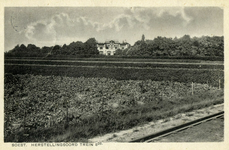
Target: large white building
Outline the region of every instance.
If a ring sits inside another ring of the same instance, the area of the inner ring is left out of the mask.
[[[107,55],[114,55],[116,50],[119,49],[123,50],[129,47],[130,45],[129,43],[125,42],[119,43],[118,41],[110,40],[111,41],[107,41],[104,43],[97,43],[97,47],[99,51],[100,54]]]

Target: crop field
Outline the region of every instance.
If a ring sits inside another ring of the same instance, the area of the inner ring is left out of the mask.
[[[223,64],[217,62],[215,63],[203,63],[198,62],[194,63],[186,62],[136,62],[128,61],[130,62],[120,61],[122,62],[116,61],[109,61],[111,62],[105,61],[86,61],[82,60],[74,61],[54,60],[21,60],[17,59],[7,60],[6,58],[5,63],[6,64],[20,64],[47,65],[58,65],[85,66],[100,66],[119,67],[133,67],[152,68],[180,68],[199,69],[214,69],[223,70],[224,68]]]
[[[92,66],[69,66],[65,65],[65,66],[61,65],[57,66],[53,65],[23,65],[24,64],[18,65],[9,65],[5,64],[5,72],[15,74],[24,74],[45,75],[43,76],[50,75],[56,75],[72,77],[85,77],[90,78],[95,77],[99,78],[103,77],[108,78],[120,80],[145,80],[150,79],[156,81],[172,81],[190,83],[192,82],[208,84],[212,86],[218,86],[220,81],[220,86],[223,87],[224,85],[224,70],[204,69],[200,69],[166,68],[143,68],[120,67]]]
[[[198,69],[194,67],[177,66],[167,65],[158,67],[157,64],[151,64],[151,69],[143,63],[141,64],[127,63],[129,66],[124,63],[107,63],[108,65],[104,63],[78,62],[59,64],[49,62],[36,64],[36,61],[24,62],[23,61],[11,63],[5,60],[4,97],[4,142],[28,142],[59,141],[63,142],[72,141],[76,142],[83,141],[95,136],[116,131],[130,128],[147,122],[165,118],[181,112],[185,112],[215,104],[223,103],[223,99],[224,75],[223,66],[214,68],[208,68],[211,64],[204,68]]]
[[[212,104],[223,103],[223,91],[205,84],[195,84],[195,97],[191,93],[191,85],[185,83],[145,80],[125,80],[119,81],[114,79],[102,78],[89,78],[79,77],[79,78],[55,76],[14,75],[10,74],[6,74],[5,79],[5,93],[4,97],[5,107],[5,141],[44,141],[80,140],[80,138],[88,138],[100,134],[127,128],[144,122],[158,119],[175,114],[179,112],[186,111]],[[65,135],[63,128],[70,130],[74,130],[73,135],[69,135],[66,139],[55,139],[55,136]],[[30,137],[22,137],[26,133]]]
[[[142,57],[132,57],[134,56],[128,57],[126,56],[122,57],[108,56],[104,57],[100,57],[100,58],[97,56],[93,58],[93,57],[86,58],[82,57],[72,57],[64,55],[65,56],[60,56],[42,57],[7,57],[6,55],[5,59],[19,59],[23,60],[27,59],[36,60],[76,60],[95,61],[119,61],[126,62],[124,61],[137,62],[135,61],[140,62],[190,62],[194,63],[201,62],[209,62],[216,61],[223,62],[224,58],[224,57],[185,57],[184,56],[180,57],[165,57],[161,56],[149,57],[144,56]]]

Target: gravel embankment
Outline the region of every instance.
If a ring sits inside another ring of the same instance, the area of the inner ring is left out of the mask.
[[[118,132],[114,133],[107,134],[103,136],[99,136],[92,139],[89,139],[89,141],[94,142],[99,142],[97,141],[106,142],[126,142],[155,133],[172,127],[188,122],[192,121],[196,119],[200,118],[219,112],[224,110],[224,106],[223,104],[220,104],[216,105],[201,109],[190,112],[175,115],[175,116],[169,118],[163,119],[157,121],[151,122],[142,126],[138,126],[131,129]],[[213,140],[209,139],[209,143]],[[196,142],[198,142],[198,138],[197,140],[196,138]],[[192,140],[190,139],[190,143]],[[203,128],[205,127],[200,127]],[[189,141],[185,141],[188,142],[189,142]]]

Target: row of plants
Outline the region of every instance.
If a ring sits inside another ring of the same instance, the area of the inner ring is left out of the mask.
[[[146,68],[131,68],[99,67],[92,67],[76,66],[72,67],[66,66],[45,66],[13,65],[9,65],[5,64],[5,73],[20,74],[24,74],[45,75],[43,76],[49,75],[75,77],[82,77],[91,78],[95,77],[100,78],[104,78],[102,77],[120,80],[148,80],[148,79],[156,81],[171,81],[189,83],[194,82],[199,83],[203,83],[211,85],[216,87],[220,86],[222,89],[224,86],[224,70],[202,69],[187,69],[173,68],[175,69],[167,68],[152,68],[154,69]]]
[[[143,122],[157,119],[172,115],[178,112],[193,109],[194,104],[204,102],[203,105],[199,105],[199,107],[216,103],[222,103],[224,99],[215,99],[223,96],[223,90],[204,84],[194,83],[194,95],[192,95],[191,84],[167,81],[139,80],[120,80],[105,78],[96,78],[52,76],[32,75],[28,74],[24,75],[16,75],[5,73],[4,84],[4,133],[5,142],[32,141],[59,141],[54,138],[58,135],[66,134],[66,131],[72,130],[71,137],[68,137],[64,140],[78,140],[81,138],[86,138],[113,131],[128,128]],[[189,105],[187,109],[182,110],[183,106]],[[27,133],[27,137],[23,136]],[[180,108],[175,110],[175,108]],[[63,141],[63,139],[58,140]]]
[[[92,61],[94,62],[89,61],[85,62],[71,61],[57,61],[52,61],[46,60],[48,61],[42,60],[43,61],[35,60],[7,60],[6,58],[5,63],[6,64],[33,64],[42,65],[40,64],[47,65],[65,65],[84,66],[100,66],[119,67],[140,67],[159,68],[186,68],[205,69],[222,69],[223,71],[224,67],[222,63],[222,65],[204,64],[205,63],[199,64],[194,64],[196,63],[189,64],[191,63],[185,64],[176,64],[166,63],[161,64],[158,62],[159,63],[141,62],[136,63],[119,62],[115,62],[97,61]]]
[[[4,59],[32,59],[41,60],[39,59],[46,60],[84,60],[91,61],[89,60],[98,61],[102,60],[109,61],[135,61],[133,62],[139,61],[143,62],[147,61],[152,62],[159,61],[166,62],[164,61],[183,62],[192,62],[211,61],[224,61],[224,56],[142,56],[134,55],[130,56],[116,55],[109,55],[111,56],[103,55],[79,55],[75,56],[69,55],[67,56],[63,55],[49,56],[51,55],[43,56],[29,56],[23,55],[19,57],[18,56],[10,55],[6,55],[6,53]]]

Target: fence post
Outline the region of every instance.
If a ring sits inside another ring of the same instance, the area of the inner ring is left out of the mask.
[[[194,89],[193,85],[193,81],[192,84],[192,96],[193,94],[193,87]]]
[[[47,126],[48,128],[51,127],[51,118],[52,117],[48,116],[48,122]]]
[[[26,120],[26,110],[24,110],[24,122],[23,126],[24,130],[23,132],[25,133]]]
[[[219,80],[219,90],[220,88],[220,78]]]

